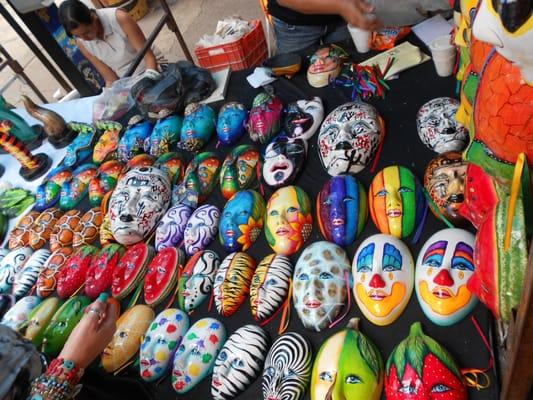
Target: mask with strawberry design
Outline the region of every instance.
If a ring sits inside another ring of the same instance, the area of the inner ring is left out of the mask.
[[[77,250],[67,261],[64,267],[60,272],[57,285],[57,292],[60,297],[65,299],[76,293],[81,286],[85,283],[87,272],[90,266],[93,256],[95,256],[98,250],[96,247],[89,245],[85,245]]]

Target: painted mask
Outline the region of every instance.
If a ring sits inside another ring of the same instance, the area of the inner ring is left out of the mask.
[[[211,372],[216,357],[226,339],[226,331],[224,325],[216,319],[210,318],[203,318],[196,322],[186,333],[175,355],[174,359],[172,375],[172,385],[175,391],[180,394],[186,393],[198,384],[205,376]]]
[[[492,44],[499,53],[519,68],[520,68],[522,76],[528,85],[533,86],[533,56],[530,51],[530,46],[533,40],[533,20],[532,5],[530,1],[526,0],[520,0],[512,2],[503,0],[498,0],[494,1],[484,1],[480,3],[473,27],[473,34],[480,40]]]
[[[24,264],[15,277],[12,290],[12,294],[16,296],[16,298],[20,298],[28,293],[35,284],[40,273],[51,254],[49,250],[41,249],[34,252]]]
[[[82,216],[74,234],[73,241],[73,247],[76,248],[84,245],[93,243],[99,236],[99,230],[102,223],[102,212],[100,207],[96,207],[89,210]]]
[[[46,210],[42,212],[40,216],[36,219],[34,223],[30,229],[29,238],[29,244],[32,249],[36,250],[42,248],[50,238],[51,233],[54,227],[58,220],[62,215],[62,211],[57,208],[53,207]]]
[[[144,144],[147,138],[149,138],[153,128],[152,122],[147,121],[143,121],[142,118],[136,118],[134,117],[120,140],[118,146],[117,154],[119,161],[126,163],[135,156],[138,155],[144,151]]]
[[[262,172],[263,178],[267,185],[273,188],[280,187],[292,183],[302,170],[307,154],[307,143],[302,139],[290,139],[284,136],[278,136],[266,147]]]
[[[261,373],[265,357],[268,349],[269,339],[265,331],[260,327],[253,325],[245,325],[236,330],[228,339],[222,348],[215,361],[212,378],[211,393],[214,400],[226,400],[233,399],[246,390],[257,378]]]
[[[382,391],[384,372],[384,365],[380,352],[372,341],[366,336],[360,332],[357,326],[358,319],[351,319],[346,329],[344,329],[330,337],[322,344],[314,362],[311,380],[311,400],[320,400],[325,399],[338,400],[351,399],[380,400]]]
[[[29,213],[22,217],[15,227],[9,235],[8,245],[9,251],[20,247],[29,247],[29,237],[30,231],[36,219],[40,216],[40,212],[34,211],[30,211]]]
[[[36,292],[39,297],[43,298],[47,297],[55,291],[57,284],[57,280],[59,276],[59,272],[73,252],[72,247],[63,247],[53,252],[46,262],[37,280],[36,288]]]
[[[125,251],[124,247],[118,244],[109,244],[101,249],[98,254],[93,257],[86,275],[85,286],[85,294],[92,299],[96,299],[100,294],[106,291],[111,287],[114,270]]]
[[[9,250],[5,248],[0,248],[0,263],[10,251],[11,250]]]
[[[26,296],[19,300],[14,306],[9,309],[0,322],[0,324],[7,326],[14,330],[18,331],[22,326],[28,319],[30,313],[42,300],[36,296]]]
[[[64,267],[62,268],[58,278],[57,287],[57,292],[60,298],[67,298],[73,295],[85,283],[87,272],[90,266],[93,256],[97,254],[98,249],[90,245],[86,245],[76,250],[74,254],[70,256]]]
[[[144,151],[154,157],[159,157],[164,154],[170,152],[178,142],[180,138],[180,132],[182,128],[183,120],[181,116],[175,115],[171,115],[163,119],[159,119],[155,125],[151,134],[146,140],[144,146]]]
[[[57,311],[63,302],[56,297],[52,297],[43,301],[34,308],[30,313],[28,317],[28,325],[25,332],[24,337],[29,340],[32,341],[36,348],[40,349],[43,339],[44,331],[50,322],[53,316]]]
[[[147,154],[140,154],[135,156],[127,162],[120,174],[119,179],[126,175],[127,173],[133,169],[144,167],[149,167],[154,166],[155,160],[153,157]]]
[[[98,138],[98,135],[95,128],[89,124],[74,122],[68,124],[69,129],[77,132],[76,138],[70,143],[66,149],[66,155],[59,165],[73,168],[79,165],[93,153],[93,148]]]
[[[173,247],[167,247],[157,253],[150,263],[144,281],[144,297],[147,305],[154,307],[163,301],[167,296],[173,292],[176,287],[178,279],[178,272],[184,263],[184,255],[182,251]]]
[[[215,125],[216,115],[213,109],[206,104],[192,103],[185,107],[183,124],[181,131],[179,147],[188,151],[194,152],[199,150],[207,144],[215,131]]]
[[[123,127],[119,122],[104,120],[95,121],[95,125],[100,134],[100,136],[93,150],[93,163],[99,165],[106,161],[116,158],[116,152],[117,150],[121,132]]]
[[[244,302],[249,292],[250,284],[257,264],[251,255],[241,252],[237,252],[229,255],[223,260],[216,273],[214,282],[213,293],[217,310],[219,314],[227,317],[233,315]]]
[[[33,253],[32,249],[28,247],[22,247],[10,251],[0,262],[0,294],[6,294],[11,293],[16,274],[21,270],[23,266]]]
[[[188,313],[192,312],[195,309],[206,299],[210,296],[216,272],[220,264],[220,258],[213,250],[204,250],[195,253],[188,261],[180,276],[179,283],[179,288],[178,301],[180,309]]]
[[[276,399],[291,400],[297,400],[302,399],[307,389],[310,379],[312,364],[312,350],[308,340],[299,334],[294,332],[289,332],[277,338],[270,349],[265,360],[262,381],[262,391],[264,400]]]
[[[260,234],[263,227],[263,219],[265,211],[265,203],[261,195],[252,189],[238,192],[227,202],[223,210],[219,228],[219,238],[226,251],[230,252],[241,251],[246,251],[256,241]]]
[[[252,315],[257,322],[264,321],[272,315],[280,308],[287,297],[293,268],[292,264],[289,258],[282,255],[277,255],[276,253],[265,256],[258,265],[254,273],[250,286],[250,302]]]
[[[324,109],[322,101],[320,98],[315,96],[310,100],[299,100],[289,104],[283,121],[283,128],[285,133],[289,138],[309,140],[318,129],[324,117]]]
[[[218,139],[223,145],[228,146],[234,145],[238,142],[245,132],[246,124],[248,116],[248,112],[243,104],[238,102],[228,102],[221,107],[219,111],[216,129]]]
[[[347,302],[350,263],[343,249],[335,244],[324,241],[319,241],[308,246],[301,254],[295,267],[293,280],[294,284],[293,293],[293,303],[300,319],[305,328],[319,332],[331,325],[345,306]]]
[[[61,188],[61,193],[59,201],[59,207],[63,210],[70,210],[76,208],[86,195],[87,195],[90,181],[98,175],[98,170],[94,164],[83,164],[74,170],[72,174],[72,180],[66,181]]]
[[[194,157],[187,167],[184,178],[182,183],[174,188],[172,200],[172,204],[182,203],[195,208],[199,203],[203,203],[211,193],[218,181],[218,175],[221,163],[216,154],[211,152],[203,152]]]
[[[276,135],[280,131],[281,125],[281,120],[283,109],[283,105],[279,97],[263,92],[254,97],[253,104],[248,123],[248,130],[251,140],[263,144],[268,143],[272,137]]]
[[[154,164],[154,167],[158,168],[167,174],[170,180],[172,185],[180,184],[183,179],[184,174],[185,170],[185,160],[182,154],[177,152],[168,152],[158,157]]]
[[[240,190],[251,189],[258,187],[262,161],[260,153],[254,145],[238,145],[228,154],[223,163],[220,172],[220,186],[222,194],[225,199],[229,199]]]
[[[400,240],[390,235],[378,234],[369,237],[360,244],[354,257],[352,269],[355,284],[354,289],[354,295],[359,308],[365,317],[371,322],[380,326],[389,325],[397,319],[406,307],[412,294],[414,283],[414,262],[408,247]]]
[[[81,211],[77,210],[70,210],[61,216],[56,223],[50,236],[50,249],[53,251],[57,250],[63,247],[71,246],[73,241],[74,232],[80,221],[82,215]]]
[[[38,186],[36,190],[36,201],[34,207],[35,210],[39,211],[43,211],[55,205],[60,199],[61,188],[64,183],[72,179],[72,171],[69,167],[63,166],[59,166],[52,169],[47,175],[43,181],[43,183]]]
[[[140,349],[140,375],[146,382],[153,382],[163,377],[168,371],[176,351],[189,327],[189,319],[186,313],[178,309],[170,308],[161,312],[150,325],[146,333]]]
[[[110,373],[116,371],[126,364],[129,360],[133,358],[138,351],[143,339],[144,335],[150,326],[155,317],[154,311],[149,307],[145,305],[137,305],[125,311],[117,321],[115,333],[112,340],[104,350],[101,358],[103,367],[105,371]]]
[[[180,247],[183,240],[183,235],[188,221],[194,209],[182,204],[175,205],[168,210],[159,223],[156,229],[155,242],[155,247],[158,252],[165,248],[170,247]]]
[[[450,400],[466,400],[469,396],[462,379],[460,371],[453,358],[446,349],[433,339],[423,333],[420,322],[416,322],[411,326],[409,336],[394,348],[386,364],[385,389],[385,395],[388,400],[431,400],[435,399]]]
[[[429,149],[439,153],[450,151],[460,151],[465,148],[469,140],[468,132],[455,118],[460,103],[456,99],[445,97],[441,97],[430,100],[421,107],[417,115],[417,127],[419,136],[422,141]]]
[[[152,260],[155,255],[155,250],[150,246],[142,242],[134,245],[128,248],[113,271],[112,282],[112,297],[116,298],[120,300],[124,298],[142,282],[147,270],[147,266],[150,260]]]
[[[382,119],[378,112],[372,105],[361,102],[350,102],[342,105],[333,110],[326,118],[321,126],[318,138],[318,145],[319,155],[323,166],[327,173],[332,176],[349,173],[358,173],[371,163],[385,135],[385,127]]]
[[[183,235],[185,251],[189,257],[198,251],[205,249],[213,241],[217,234],[220,215],[219,208],[213,205],[206,204],[193,211],[188,221]]]
[[[319,49],[310,57],[310,64],[307,73],[307,78],[310,85],[316,88],[325,87],[340,74],[342,62],[348,57],[347,53],[340,47],[333,45],[329,45]]]
[[[73,296],[62,305],[53,316],[49,324],[46,328],[43,334],[42,349],[49,357],[56,357],[60,352],[73,329],[79,322],[83,316],[85,308],[91,303],[90,299],[84,296]]]
[[[142,167],[130,171],[120,179],[111,197],[109,205],[110,227],[116,241],[123,245],[130,245],[141,241],[150,233],[167,210],[170,203],[171,193],[170,183],[167,175],[160,170],[153,167]]]
[[[267,204],[266,210],[265,233],[266,238],[270,246],[276,253],[288,256],[298,251],[311,234],[313,221],[311,211],[311,205],[307,194],[300,188],[296,186],[288,186],[279,189],[273,193]]]
[[[316,206],[316,213],[320,230],[325,239],[340,246],[350,246],[362,232],[365,226],[368,215],[368,207],[366,190],[360,182],[350,175],[343,175],[330,178],[324,185],[317,197]]]
[[[477,303],[477,299],[466,286],[474,271],[474,260],[473,256],[475,237],[470,232],[460,229],[444,229],[434,234],[424,245],[417,260],[415,279],[416,283],[416,292],[420,306],[428,318],[436,324],[443,326],[449,326],[463,319],[467,314],[471,312]]]
[[[414,232],[416,227],[421,223],[426,205],[426,200],[422,188],[417,179],[410,170],[402,166],[389,166],[380,171],[373,179],[369,189],[369,206],[372,219],[374,223],[380,232],[392,235],[398,238],[404,238],[409,236]]]
[[[124,167],[123,164],[116,160],[112,160],[104,163],[98,168],[98,172],[96,176],[90,180],[88,190],[89,200],[92,207],[100,207],[105,194],[114,189],[117,183],[119,175]]]
[[[453,224],[464,224],[465,220],[459,213],[459,209],[463,203],[464,199],[464,183],[466,175],[467,162],[463,161],[461,152],[446,152],[431,160],[426,168],[424,178],[424,186],[433,201],[434,204],[430,204],[432,211],[437,218],[441,218],[441,215]],[[439,210],[434,210],[436,206]]]

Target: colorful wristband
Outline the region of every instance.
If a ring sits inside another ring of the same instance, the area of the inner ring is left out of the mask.
[[[77,385],[84,372],[83,368],[78,367],[71,361],[59,358],[52,361],[47,371],[33,382],[30,393],[29,400],[64,400],[72,398],[80,391],[82,385]]]

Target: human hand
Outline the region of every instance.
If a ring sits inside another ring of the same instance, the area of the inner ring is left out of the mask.
[[[157,70],[151,69],[146,69],[143,74],[143,76],[152,80],[156,80],[160,78],[161,76],[161,75]]]
[[[376,31],[381,27],[381,23],[372,13],[374,10],[374,6],[364,0],[342,0],[341,3],[342,3],[339,14],[345,19],[347,23],[358,28],[370,31]]]
[[[86,307],[84,316],[71,333],[60,354],[59,357],[73,362],[81,368],[86,368],[104,349],[112,339],[116,328],[116,322],[119,313],[118,302],[108,300],[108,295],[103,292],[95,302]]]

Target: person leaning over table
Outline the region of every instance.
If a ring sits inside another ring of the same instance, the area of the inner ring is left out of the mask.
[[[105,80],[106,87],[110,85],[125,74],[134,60],[139,50],[144,46],[146,39],[138,24],[131,18],[127,12],[119,8],[89,9],[85,4],[78,0],[66,0],[59,5],[59,20],[69,37],[75,37],[77,45],[82,53],[94,66]],[[162,56],[154,54],[154,49],[149,49],[134,73],[135,75],[145,72],[150,76],[154,77],[158,75],[158,63],[162,62]]]
[[[435,11],[450,10],[449,0],[373,0],[369,2],[362,0],[268,0],[267,9],[272,18],[278,53],[301,52],[313,46],[343,41],[350,38],[346,23],[370,31],[377,30],[383,24],[371,13],[375,10],[372,2],[385,4],[385,6],[398,11],[402,15],[395,19],[401,22],[397,25],[411,25],[419,22]]]
[[[44,365],[43,358],[32,343],[25,339],[19,334],[4,325],[0,325],[0,400],[63,400],[72,398],[80,389],[78,383],[83,374],[85,369],[104,349],[111,340],[116,329],[116,322],[118,314],[115,304],[107,301],[109,295],[103,294],[85,309],[85,314],[70,335],[58,358],[53,360],[45,372],[41,374]]]

